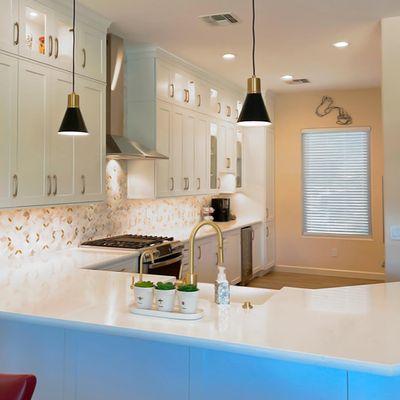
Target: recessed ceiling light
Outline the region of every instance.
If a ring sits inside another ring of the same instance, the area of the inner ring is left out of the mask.
[[[340,41],[333,44],[333,46],[337,48],[344,48],[350,45],[349,44],[349,43],[345,41]]]
[[[283,75],[280,79],[284,81],[291,81],[293,80],[293,76],[291,75]]]
[[[227,60],[231,60],[235,59],[236,56],[234,54],[230,53],[227,53],[222,56],[223,58],[223,59]]]

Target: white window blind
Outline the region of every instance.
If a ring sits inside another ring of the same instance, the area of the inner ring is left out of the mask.
[[[364,131],[343,130],[321,131],[304,131],[302,137],[303,159],[303,211],[304,215],[303,228],[305,234],[328,235],[351,235],[368,236],[371,232],[370,193],[370,166],[369,129]]]

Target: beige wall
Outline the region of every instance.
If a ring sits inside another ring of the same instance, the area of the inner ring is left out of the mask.
[[[307,92],[295,94],[282,94],[277,96],[275,113],[276,161],[276,265],[318,268],[329,270],[361,272],[373,277],[375,273],[383,274],[382,264],[384,257],[382,215],[383,142],[382,133],[380,88],[362,90]],[[336,118],[333,113],[322,118],[317,117],[314,112],[323,95],[333,96],[336,104],[344,107],[353,117],[353,127],[362,126],[371,126],[371,144],[372,168],[371,172],[372,186],[372,223],[373,235],[371,239],[328,238],[324,237],[306,237],[302,235],[301,151],[301,130],[307,128],[317,128],[340,127],[336,122]],[[336,250],[338,256],[332,256]]]

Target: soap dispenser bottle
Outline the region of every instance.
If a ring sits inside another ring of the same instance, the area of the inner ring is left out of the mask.
[[[226,305],[230,304],[230,286],[226,276],[225,270],[225,266],[218,266],[218,274],[217,279],[215,282],[215,303],[221,305]]]

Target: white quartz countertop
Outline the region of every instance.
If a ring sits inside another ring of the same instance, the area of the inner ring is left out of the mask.
[[[213,302],[213,285],[200,284],[200,306],[205,312],[204,318],[197,321],[178,321],[133,315],[129,311],[133,301],[133,294],[130,287],[131,274],[87,269],[88,267],[135,256],[128,252],[75,249],[60,252],[48,253],[42,257],[8,262],[4,260],[0,268],[0,317],[76,329],[149,339],[230,351],[259,356],[387,375],[400,375],[400,283],[394,283],[314,290],[285,288],[279,291],[252,288],[232,287],[232,304],[225,308],[216,306]],[[244,310],[241,305],[246,300],[251,300],[254,305],[253,310]],[[162,280],[160,276],[147,276],[154,281]]]

